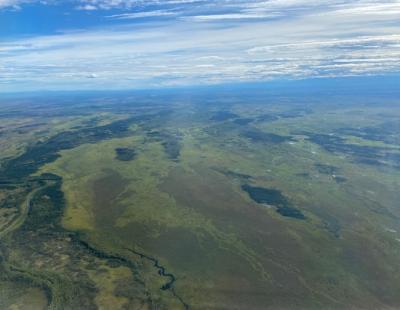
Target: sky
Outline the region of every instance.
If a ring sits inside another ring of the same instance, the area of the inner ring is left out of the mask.
[[[400,0],[268,0],[78,0],[0,0],[0,92],[14,92],[39,90],[128,89],[282,80],[399,74],[400,69]]]

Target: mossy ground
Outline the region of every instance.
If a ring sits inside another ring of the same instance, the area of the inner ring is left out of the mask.
[[[136,265],[137,275],[128,265],[111,263],[107,257],[97,258],[79,247],[78,256],[70,256],[76,249],[63,239],[43,240],[42,256],[34,254],[35,260],[24,268],[41,273],[59,270],[67,275],[73,268],[68,262],[75,257],[77,278],[71,277],[71,286],[87,283],[93,286],[91,302],[101,309],[153,307],[157,305],[173,309],[183,306],[171,291],[160,289],[167,280],[159,275],[151,262],[129,250],[136,251],[157,259],[162,266],[176,277],[174,292],[194,309],[220,308],[255,309],[279,308],[334,309],[351,307],[370,309],[400,306],[400,268],[398,262],[400,254],[399,196],[400,170],[393,165],[395,158],[379,166],[357,162],[357,157],[340,149],[334,153],[309,139],[312,133],[337,136],[344,139],[343,144],[379,148],[380,152],[398,152],[398,145],[349,135],[340,135],[338,130],[345,128],[381,127],[385,113],[400,115],[400,111],[384,104],[378,107],[355,102],[350,107],[331,100],[325,103],[310,101],[306,108],[292,99],[288,102],[262,103],[242,102],[217,105],[194,103],[153,106],[154,111],[168,109],[142,122],[132,121],[126,134],[81,144],[59,151],[59,158],[42,166],[36,174],[52,173],[61,177],[66,206],[60,219],[63,229],[80,235],[91,246],[104,252],[118,254]],[[242,189],[245,184],[278,192],[289,204],[302,212],[304,219],[286,217],[276,211],[276,206],[256,202]],[[91,126],[104,126],[123,117],[117,114],[100,113],[90,122]],[[135,150],[135,158],[128,161],[118,160],[114,152],[118,148]],[[16,262],[30,251],[15,245],[9,257]],[[245,134],[249,131],[269,134],[260,140]],[[144,111],[130,111],[135,117],[151,108],[141,107]],[[81,119],[79,126],[85,127],[86,120]]]

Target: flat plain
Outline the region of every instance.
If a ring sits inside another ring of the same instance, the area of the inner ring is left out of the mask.
[[[400,302],[400,103],[392,93],[367,94],[273,93],[261,89],[241,90],[216,88],[208,91],[166,91],[60,94],[49,94],[2,98],[0,110],[0,309],[399,309]]]

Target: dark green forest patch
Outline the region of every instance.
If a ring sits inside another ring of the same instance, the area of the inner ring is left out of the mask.
[[[116,155],[116,159],[120,161],[131,161],[135,159],[137,155],[136,151],[134,149],[128,148],[117,148],[115,149]]]
[[[292,109],[294,110],[290,110],[277,113],[276,115],[282,118],[295,118],[302,117],[313,112],[312,111],[311,109]]]
[[[252,199],[258,203],[264,204],[262,203],[278,206],[284,206],[288,204],[286,197],[284,197],[280,191],[275,189],[269,189],[261,187],[257,187],[246,184],[242,185],[242,189],[248,193],[251,199]]]
[[[295,174],[296,176],[308,179],[311,179],[311,176],[309,172],[300,172],[302,173],[297,173]]]
[[[20,259],[16,260],[8,257],[7,253],[2,253],[3,259],[8,262],[3,267],[6,276],[14,281],[42,288],[46,291],[50,306],[56,309],[63,307],[77,309],[95,309],[94,298],[97,292],[95,286],[84,271],[80,262],[85,262],[86,254],[76,250],[70,240],[70,234],[60,226],[61,219],[64,207],[64,198],[61,188],[61,181],[53,181],[36,193],[29,203],[29,209],[27,217],[19,229],[13,233],[13,238],[7,241],[9,247]],[[61,255],[68,258],[68,266],[64,266],[61,270],[54,271],[60,263]],[[40,262],[46,262],[43,266]]]
[[[93,270],[102,270],[107,271],[106,267],[113,269],[122,266],[130,268],[133,279],[130,283],[130,290],[135,293],[129,296],[129,305],[149,305],[156,308],[164,306],[152,300],[143,281],[138,274],[137,265],[125,257],[114,254],[110,254],[92,247],[85,240],[83,235],[65,230],[60,224],[65,204],[64,196],[61,190],[61,180],[57,181],[50,181],[48,185],[38,191],[31,200],[28,215],[21,227],[13,233],[13,238],[6,240],[7,248],[12,249],[14,254],[11,258],[7,251],[0,251],[1,256],[0,265],[1,272],[0,281],[4,278],[13,282],[41,288],[45,291],[51,309],[96,309],[95,298],[98,292],[97,284],[91,279],[90,274]]]
[[[301,211],[291,206],[291,205],[285,196],[279,190],[253,186],[246,184],[242,185],[242,189],[248,193],[251,199],[258,203],[271,205],[276,207],[276,211],[283,216],[288,217],[299,219],[305,219],[305,217]]]
[[[257,117],[256,116],[256,121],[259,122],[272,122],[278,120],[279,118],[278,116],[270,114],[264,114],[262,115],[261,115]]]
[[[147,136],[149,137],[150,141],[160,142],[163,147],[165,152],[170,159],[176,161],[179,159],[181,148],[180,137],[176,134],[174,134],[166,132],[154,131],[155,130],[147,132]]]
[[[130,124],[135,122],[136,118],[130,118],[125,120],[117,121],[107,125],[91,128],[87,128],[76,131],[66,131],[55,135],[44,142],[39,142],[30,147],[21,155],[7,162],[2,168],[2,176],[8,179],[19,179],[24,178],[37,171],[39,167],[55,160],[59,157],[58,151],[70,149],[86,143],[95,143],[103,140],[124,137],[131,135],[129,128]]]
[[[286,206],[284,207],[279,207],[277,208],[277,212],[283,216],[288,217],[299,219],[305,219],[305,217],[301,211],[295,208]]]
[[[347,182],[347,178],[346,177],[334,175],[333,178],[337,183],[342,183]]]
[[[333,175],[339,173],[339,168],[332,165],[326,164],[317,163],[314,165],[318,172],[322,174]]]
[[[288,141],[293,141],[292,137],[288,136],[276,135],[278,134],[264,132],[260,130],[256,129],[250,129],[252,130],[247,130],[242,133],[242,137],[243,136],[249,139],[254,142],[273,144],[277,144],[282,143]]]
[[[347,143],[345,139],[339,136],[332,134],[326,134],[310,133],[301,133],[306,135],[308,140],[313,143],[317,144],[328,152],[345,154],[353,158],[355,162],[375,166],[386,166],[398,169],[400,169],[400,153],[391,148]]]
[[[220,111],[216,113],[210,118],[210,120],[215,121],[226,121],[232,119],[240,117],[238,115],[228,111]]]
[[[237,118],[239,119],[235,119],[233,122],[238,125],[247,125],[255,120],[251,118]]]
[[[216,168],[213,170],[215,170],[229,177],[236,179],[240,179],[247,180],[252,178],[252,176],[250,175],[237,172],[234,171],[221,169]]]
[[[89,273],[93,270],[102,269],[111,260],[119,262],[118,266],[127,266],[132,272],[136,286],[141,288],[135,291],[144,293],[136,296],[130,296],[130,300],[145,307],[164,307],[158,302],[152,300],[137,272],[137,267],[134,262],[118,255],[110,255],[94,248],[81,247],[82,239],[80,234],[65,230],[60,224],[65,205],[63,193],[61,189],[61,178],[55,175],[49,174],[31,177],[42,165],[56,160],[59,156],[59,151],[73,148],[85,143],[94,143],[108,139],[124,137],[131,135],[130,125],[139,119],[130,118],[103,126],[59,133],[45,141],[34,144],[26,149],[23,154],[7,161],[1,168],[1,182],[6,185],[17,184],[31,193],[33,197],[25,203],[26,192],[20,194],[20,199],[12,198],[16,201],[5,200],[1,202],[8,205],[19,206],[23,205],[27,208],[27,214],[22,224],[12,231],[12,238],[3,239],[0,249],[0,259],[1,279],[5,278],[12,281],[21,281],[29,286],[43,288],[47,295],[50,307],[56,309],[95,309],[95,296],[99,292]],[[171,284],[167,289],[177,298]],[[111,197],[116,192],[112,189]],[[11,257],[8,248],[13,252]],[[101,253],[94,257],[93,253]]]
[[[375,141],[379,141],[387,144],[400,145],[400,121],[389,121],[375,127],[371,127],[353,128],[349,127],[341,128],[335,131],[336,133],[346,135],[358,137],[367,140]]]

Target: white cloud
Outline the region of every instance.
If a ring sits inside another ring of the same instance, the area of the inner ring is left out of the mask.
[[[189,17],[189,19],[196,21],[221,21],[228,20],[249,19],[264,19],[275,18],[281,16],[281,14],[277,13],[231,13],[229,14],[216,14],[204,15],[200,15]]]
[[[0,88],[16,89],[31,87],[76,88],[122,88],[199,83],[215,83],[231,81],[255,81],[279,78],[299,78],[321,76],[339,76],[373,74],[400,71],[400,23],[396,14],[390,14],[386,11],[396,12],[400,1],[328,1],[322,6],[320,1],[290,0],[254,1],[224,1],[224,10],[218,10],[208,1],[202,11],[183,13],[181,5],[191,1],[167,1],[178,5],[174,8],[129,12],[111,15],[107,19],[134,19],[144,17],[169,16],[173,18],[158,19],[150,24],[135,21],[135,27],[127,25],[81,30],[49,36],[41,36],[0,42]],[[128,5],[117,1],[84,1],[79,5],[91,5],[97,9]],[[127,1],[132,4],[141,1]]]
[[[400,41],[400,34],[395,35],[371,36],[364,36],[346,39],[335,39],[319,41],[305,41],[294,43],[271,45],[264,46],[254,47],[246,51],[251,54],[267,53],[273,51],[279,51],[279,52],[291,50],[317,49],[330,48],[345,48],[349,49],[356,48],[381,48],[387,46],[392,46],[398,48]]]
[[[20,4],[28,2],[28,0],[24,1],[25,0],[0,0],[0,9],[5,8],[11,8],[18,9]]]
[[[83,5],[79,5],[75,8],[79,10],[90,11],[96,10],[99,9],[95,6],[90,4],[87,4]]]
[[[178,15],[177,14],[177,13],[172,11],[164,10],[156,10],[154,11],[140,12],[132,13],[128,13],[118,14],[107,16],[107,18],[116,19],[132,19],[150,17],[172,16]]]
[[[97,9],[105,9],[107,10],[113,8],[130,8],[137,4],[140,1],[132,0],[81,0],[83,1],[79,1],[83,4],[80,6],[88,6],[93,7]]]
[[[32,3],[38,3],[44,5],[50,4],[54,3],[55,0],[0,0],[0,10],[3,9],[8,9],[19,10],[23,4]]]

